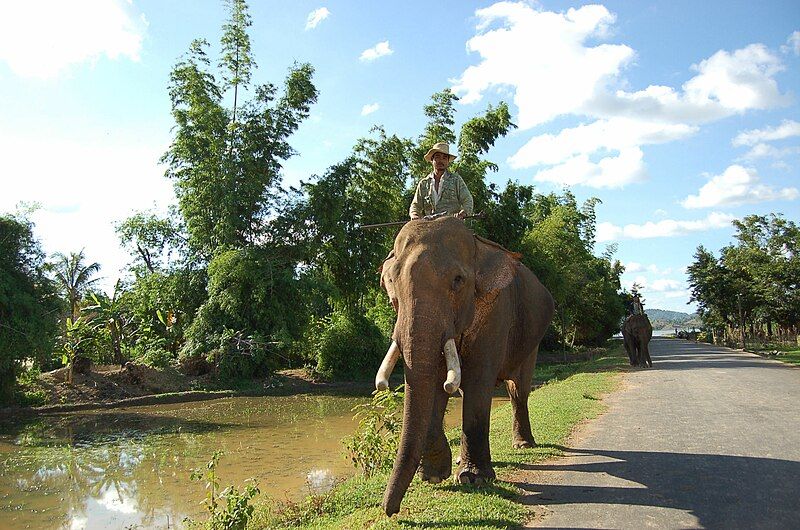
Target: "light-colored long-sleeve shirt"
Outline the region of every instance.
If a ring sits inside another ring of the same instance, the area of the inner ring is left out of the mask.
[[[421,180],[418,184],[409,209],[409,218],[414,219],[427,215],[445,213],[451,215],[456,214],[463,209],[468,216],[473,214],[473,198],[463,179],[458,175],[446,171],[440,180],[438,194],[435,188],[433,172]]]

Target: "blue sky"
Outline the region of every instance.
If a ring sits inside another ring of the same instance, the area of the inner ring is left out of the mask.
[[[699,243],[716,251],[732,240],[731,219],[777,211],[800,221],[800,73],[800,8],[795,1],[647,1],[588,4],[558,1],[526,2],[307,2],[251,1],[253,52],[258,66],[253,81],[280,83],[293,61],[313,63],[320,100],[291,142],[300,154],[285,165],[284,184],[295,184],[342,160],[374,124],[383,125],[389,133],[417,137],[425,123],[422,109],[433,93],[449,86],[459,94],[458,125],[498,101],[508,101],[519,129],[499,141],[489,156],[501,169],[490,178],[501,185],[512,179],[546,192],[570,187],[580,200],[598,196],[598,250],[616,241],[618,258],[628,267],[623,283],[642,283],[648,307],[688,311],[685,269]],[[216,51],[225,12],[222,2],[189,0],[85,0],[78,2],[31,0],[0,4],[0,212],[12,212],[20,202],[39,202],[35,231],[48,253],[85,249],[89,259],[101,262],[105,285],[112,285],[128,260],[113,231],[113,224],[140,209],[164,210],[175,199],[158,160],[170,142],[171,121],[167,88],[169,71],[194,38],[206,38]]]

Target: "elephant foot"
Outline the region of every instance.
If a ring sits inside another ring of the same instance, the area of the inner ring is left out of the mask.
[[[511,442],[514,449],[526,449],[533,448],[537,445],[533,439],[529,440],[521,439],[515,439]]]
[[[449,451],[446,460],[443,459],[433,462],[428,459],[423,459],[418,470],[418,475],[421,480],[435,484],[437,484],[450,477],[452,470]]]
[[[418,475],[421,480],[434,484],[438,484],[449,477],[450,477],[451,473],[450,467],[445,470],[430,470],[419,468]]]
[[[481,469],[473,465],[462,466],[459,470],[456,476],[456,482],[462,484],[482,485],[488,482],[493,481],[496,477],[494,470],[490,467],[483,469]]]

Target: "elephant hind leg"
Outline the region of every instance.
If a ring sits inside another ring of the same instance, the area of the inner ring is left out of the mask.
[[[642,347],[642,364],[648,366],[648,367],[652,367],[652,361],[649,352],[649,346],[646,342]]]
[[[528,357],[512,379],[506,381],[506,387],[511,400],[513,413],[512,446],[517,449],[535,447],[536,443],[531,428],[528,403],[538,347],[534,349],[533,354]]]

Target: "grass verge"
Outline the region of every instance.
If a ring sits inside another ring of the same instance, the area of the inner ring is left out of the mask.
[[[768,358],[773,359],[789,364],[800,365],[800,347],[793,345],[770,343],[767,344],[749,345],[746,350]]]
[[[385,517],[380,506],[388,473],[381,473],[369,479],[354,477],[344,481],[327,494],[308,497],[299,503],[277,503],[267,499],[260,502],[247,528],[251,530],[270,528],[339,529],[457,528],[486,529],[517,528],[525,519],[527,511],[518,501],[519,490],[506,480],[521,470],[521,463],[532,463],[562,454],[556,447],[563,445],[569,435],[580,422],[596,417],[605,409],[600,397],[614,389],[618,380],[616,376],[625,364],[621,347],[618,343],[606,353],[581,363],[545,365],[537,370],[536,381],[545,383],[530,395],[529,406],[537,448],[516,451],[510,446],[512,417],[510,403],[497,408],[492,411],[491,436],[492,458],[499,479],[492,484],[481,488],[454,484],[451,480],[435,486],[415,478],[405,497],[399,514],[391,518]],[[454,456],[459,453],[460,428],[448,432]]]

